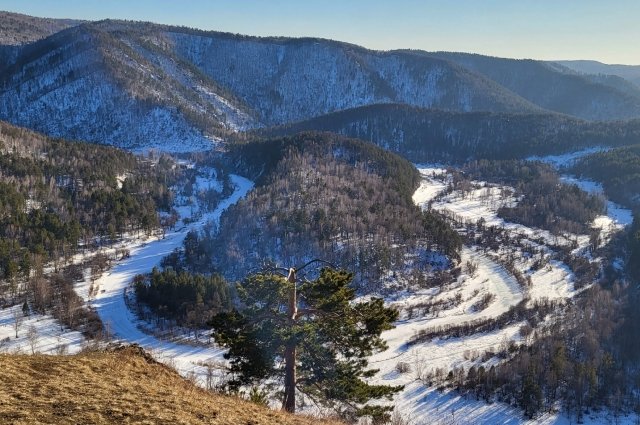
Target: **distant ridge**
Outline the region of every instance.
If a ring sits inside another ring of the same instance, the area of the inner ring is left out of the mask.
[[[464,161],[470,158],[519,158],[535,155],[551,154],[593,146],[614,146],[640,143],[640,120],[604,122],[591,122],[564,115],[550,113],[526,114],[483,112],[471,112],[465,113],[427,109],[395,104],[369,106],[341,111],[288,125],[258,130],[250,133],[244,137],[271,137],[289,135],[311,130],[333,132],[372,142],[384,148],[400,154],[414,162],[436,160]]]
[[[640,117],[640,90],[630,90],[623,79],[579,75],[560,65],[530,60],[522,61],[467,54],[405,50],[381,52],[342,42],[314,38],[256,37],[140,22],[109,20],[83,23],[33,18],[41,30],[36,37],[28,26],[12,26],[13,38],[33,39],[65,27],[52,35],[28,44],[0,46],[0,119],[54,136],[114,145],[135,150],[159,148],[171,151],[205,150],[217,147],[219,143],[245,131],[309,120],[332,113],[380,104],[396,104],[461,113],[561,114],[587,120],[616,120]],[[22,15],[5,14],[0,16],[0,28],[17,19],[30,20]]]
[[[47,37],[55,33],[67,28],[78,25],[84,21],[69,19],[61,19],[41,18],[15,13],[4,11],[0,11],[0,45],[20,45],[30,43]]]
[[[595,79],[588,76],[567,73],[543,61],[498,58],[474,54],[460,53],[437,52],[424,54],[431,56],[449,60],[483,75],[544,109],[590,120],[628,119],[640,116],[640,90],[629,91],[610,82]]]
[[[555,61],[555,62],[580,73],[591,74],[601,74],[618,76],[632,82],[640,88],[640,65],[605,64],[597,61],[587,60],[572,60],[562,61]]]

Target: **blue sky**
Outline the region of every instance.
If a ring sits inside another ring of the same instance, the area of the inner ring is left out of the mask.
[[[415,48],[432,51],[438,50],[471,52],[505,57],[547,59],[594,59],[609,63],[640,64],[640,0],[613,0],[609,1],[575,0],[399,0],[392,1],[338,0],[173,0],[0,0],[0,9],[46,17],[64,17],[94,20],[106,18],[141,20],[253,35],[315,36],[351,42],[375,49]]]

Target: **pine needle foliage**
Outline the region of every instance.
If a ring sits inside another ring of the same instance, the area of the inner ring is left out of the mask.
[[[316,279],[300,283],[297,289],[299,308],[293,319],[286,313],[293,284],[275,272],[261,272],[248,276],[237,288],[241,307],[216,315],[211,321],[216,341],[230,349],[225,356],[230,360],[233,377],[229,383],[230,390],[237,390],[241,387],[263,384],[281,383],[284,377],[283,355],[287,345],[294,343],[296,348],[297,392],[316,405],[333,410],[346,419],[353,419],[365,415],[380,421],[387,418],[393,407],[370,404],[372,400],[389,399],[403,387],[370,384],[367,380],[378,371],[369,368],[367,358],[374,353],[387,349],[381,333],[392,328],[398,314],[396,310],[384,306],[383,300],[375,298],[365,301],[356,301],[356,292],[350,285],[353,275],[347,271],[323,268]]]

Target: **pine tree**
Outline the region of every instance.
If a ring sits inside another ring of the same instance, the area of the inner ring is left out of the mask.
[[[527,418],[533,419],[542,408],[543,396],[542,391],[536,380],[536,373],[535,369],[530,369],[523,378],[522,383],[522,387],[520,397],[520,404]]]
[[[296,287],[295,270],[291,268],[288,279],[274,272],[263,272],[248,276],[237,288],[241,307],[215,316],[210,322],[216,342],[230,348],[226,356],[231,362],[232,380],[228,383],[231,390],[272,382],[284,383],[283,409],[294,413],[296,405],[295,398],[297,392],[318,405],[333,409],[346,419],[367,415],[377,420],[387,418],[392,407],[367,404],[371,400],[389,398],[403,387],[370,384],[365,381],[378,371],[369,368],[367,359],[371,354],[386,349],[386,344],[379,335],[392,327],[399,314],[395,310],[385,307],[381,298],[355,303],[355,291],[350,285],[353,275],[343,270],[323,268],[316,280],[306,280]]]

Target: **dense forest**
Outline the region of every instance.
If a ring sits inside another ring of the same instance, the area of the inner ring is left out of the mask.
[[[231,160],[241,172],[254,178],[258,187],[222,216],[219,234],[205,231],[191,242],[202,247],[217,269],[230,278],[240,278],[250,271],[270,262],[293,266],[314,258],[321,258],[338,266],[354,270],[358,284],[377,285],[385,273],[394,270],[402,273],[409,270],[405,261],[408,253],[420,270],[429,272],[428,251],[442,251],[453,259],[457,258],[462,239],[435,213],[421,211],[412,201],[412,195],[419,182],[419,174],[410,163],[393,154],[361,141],[320,133],[308,133],[293,137],[247,143],[236,147],[230,152]],[[190,253],[193,262],[207,262]]]
[[[636,207],[640,205],[640,145],[634,145],[609,150],[592,154],[582,158],[574,165],[572,171],[584,177],[601,182],[608,197],[618,203],[631,207]]]
[[[221,312],[229,310],[232,305],[230,287],[223,278],[218,275],[212,275],[194,274],[183,270],[177,271],[170,267],[160,270],[155,267],[149,275],[138,275],[134,280],[134,285],[137,301],[145,304],[159,317],[175,320],[178,325],[191,327],[197,329],[202,328],[212,317]]]
[[[541,228],[556,234],[567,232],[578,234],[589,234],[592,230],[590,225],[595,217],[605,212],[605,205],[602,198],[586,193],[576,186],[562,183],[559,178],[558,174],[551,166],[538,162],[511,160],[500,161],[484,160],[470,162],[463,167],[464,175],[459,175],[458,179],[464,181],[465,177],[509,185],[515,189],[515,195],[520,198],[516,206],[504,206],[498,210],[498,215],[507,221],[523,224],[527,226]]]
[[[384,148],[400,154],[414,162],[436,160],[460,162],[472,158],[510,159],[565,152],[592,146],[622,146],[640,142],[640,119],[621,122],[588,122],[564,115],[544,113],[532,114],[520,114],[489,112],[475,112],[467,113],[435,110],[396,104],[382,104],[350,109],[287,125],[255,131],[249,137],[256,133],[263,136],[291,135],[301,131],[330,131],[372,142]]]
[[[628,234],[628,242],[629,256],[627,266],[627,270],[631,277],[637,281],[640,281],[640,216],[637,211],[634,215],[634,219]]]
[[[114,148],[97,145],[53,139],[0,122],[0,304],[30,301],[25,308],[43,312],[63,306],[70,317],[53,312],[64,323],[74,323],[74,315],[81,302],[72,289],[73,281],[82,277],[75,266],[69,266],[69,259],[80,249],[92,248],[109,242],[126,232],[148,232],[159,226],[158,210],[170,210],[174,197],[168,187],[179,173],[170,159],[163,157],[142,159]],[[45,277],[43,270],[46,264],[52,262],[55,275]],[[92,264],[93,271],[107,266]]]

